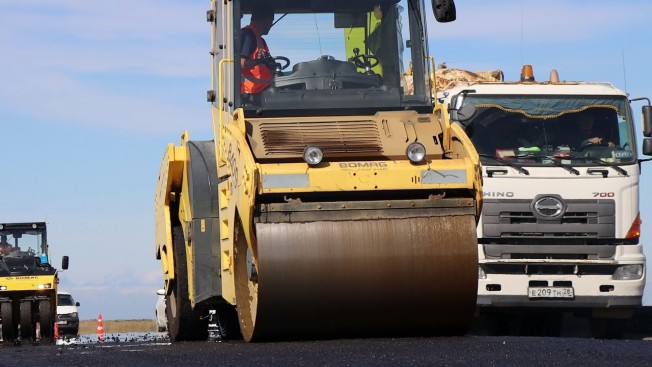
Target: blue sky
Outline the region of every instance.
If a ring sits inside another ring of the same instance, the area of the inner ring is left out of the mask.
[[[87,320],[102,312],[105,319],[130,318],[154,318],[155,290],[161,286],[160,264],[154,257],[153,199],[160,162],[167,142],[177,143],[184,128],[193,139],[212,139],[210,109],[204,98],[210,86],[209,27],[204,18],[210,1],[166,0],[114,0],[110,1],[48,0],[1,0],[0,5],[0,178],[0,222],[47,220],[49,224],[49,240],[54,258],[69,254],[72,266],[61,274],[61,286],[81,302],[80,317]],[[652,11],[652,2],[640,0],[623,2],[566,0],[562,1],[508,0],[493,2],[478,0],[457,0],[458,21],[447,24],[428,23],[430,53],[450,67],[478,70],[503,69],[507,80],[517,80],[522,63],[533,64],[537,79],[546,80],[551,69],[556,67],[562,80],[609,81],[630,92],[632,97],[652,96],[652,83],[649,15]],[[643,244],[652,255],[652,196],[642,188]],[[649,187],[652,176],[652,163],[643,165],[642,187]],[[652,283],[645,296],[646,304],[652,304]],[[320,56],[309,54],[306,61]],[[638,118],[640,104],[634,106]]]

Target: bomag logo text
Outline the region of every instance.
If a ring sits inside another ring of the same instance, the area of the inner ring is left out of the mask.
[[[345,162],[347,163],[342,162],[344,163],[339,163],[339,167],[342,168],[386,168],[387,166],[387,162]]]

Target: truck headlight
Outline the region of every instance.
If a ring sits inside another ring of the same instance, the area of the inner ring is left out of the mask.
[[[51,289],[52,287],[53,286],[49,283],[45,284],[39,284],[37,285],[37,289]]]
[[[310,165],[315,165],[319,164],[322,160],[323,158],[323,154],[322,150],[318,147],[314,146],[309,146],[304,149],[303,157],[305,162],[309,164]]]
[[[0,286],[0,291],[4,291],[7,290],[7,286]]]
[[[613,280],[633,280],[640,279],[643,274],[643,265],[622,265],[624,266],[619,266],[616,270],[613,275]]]
[[[486,279],[487,277],[487,276],[484,270],[479,266],[478,269],[478,279]]]
[[[417,142],[412,142],[407,148],[406,154],[410,161],[414,163],[418,163],[422,161],[424,158],[426,153],[426,149],[425,148],[422,144]]]

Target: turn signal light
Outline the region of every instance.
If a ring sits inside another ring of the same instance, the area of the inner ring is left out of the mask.
[[[628,239],[635,239],[640,238],[640,229],[642,222],[640,218],[640,213],[638,213],[637,216],[633,222],[625,238]]]

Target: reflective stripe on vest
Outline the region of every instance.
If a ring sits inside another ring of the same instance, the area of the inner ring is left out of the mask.
[[[241,72],[242,76],[241,89],[241,93],[255,94],[260,92],[270,85],[272,77],[272,73],[265,65],[260,64],[248,69],[242,69]],[[269,50],[266,44],[256,29],[249,25],[242,28],[245,29],[250,29],[256,37],[257,48],[249,55],[249,58],[253,60],[265,58],[269,56]]]

